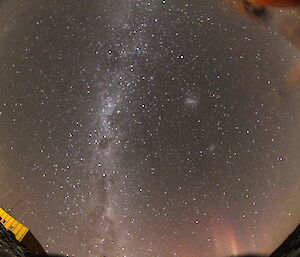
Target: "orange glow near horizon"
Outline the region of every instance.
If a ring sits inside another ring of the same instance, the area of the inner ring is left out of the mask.
[[[300,4],[300,1],[298,0],[250,0],[249,2],[257,4],[272,6],[279,7],[291,7],[296,6]]]
[[[217,256],[221,256],[236,255],[240,253],[239,245],[238,244],[234,230],[230,224],[223,223],[225,224],[220,224],[214,228],[213,234],[214,238],[214,243]]]

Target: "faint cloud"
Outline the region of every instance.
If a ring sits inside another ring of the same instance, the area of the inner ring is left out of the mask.
[[[184,101],[185,106],[192,108],[196,108],[199,104],[199,98],[196,96],[187,96],[184,100]]]

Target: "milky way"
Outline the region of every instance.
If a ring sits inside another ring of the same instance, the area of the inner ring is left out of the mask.
[[[300,56],[297,49],[284,38],[276,25],[280,15],[275,12],[269,24],[261,25],[229,11],[218,1],[140,1],[136,0],[62,1],[0,1],[0,196],[0,206],[9,210],[18,200],[23,202],[12,211],[16,219],[28,211],[21,221],[29,227],[47,251],[83,257],[88,256],[167,257],[172,256],[189,257],[222,256],[247,253],[270,253],[299,222],[300,137],[298,132],[300,115],[298,66]],[[287,18],[295,16],[295,9],[284,12]]]

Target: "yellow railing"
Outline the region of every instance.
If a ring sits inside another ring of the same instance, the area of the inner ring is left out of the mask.
[[[19,222],[11,216],[1,208],[0,209],[0,221],[6,229],[12,232],[15,236],[17,240],[21,242],[24,237],[29,230],[29,228],[28,228]]]

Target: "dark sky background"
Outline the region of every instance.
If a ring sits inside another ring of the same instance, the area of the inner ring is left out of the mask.
[[[216,0],[173,1],[107,0],[58,1],[54,0],[1,0],[0,8],[0,205],[7,210],[23,200],[12,212],[17,219],[29,209],[21,221],[31,229],[47,251],[85,257],[119,256],[134,257],[218,257],[249,252],[271,253],[300,221],[299,185],[300,179],[300,100],[299,80],[291,70],[299,58],[297,50],[276,30],[277,11],[269,26],[263,26],[237,14]],[[292,9],[284,15],[293,15]]]

